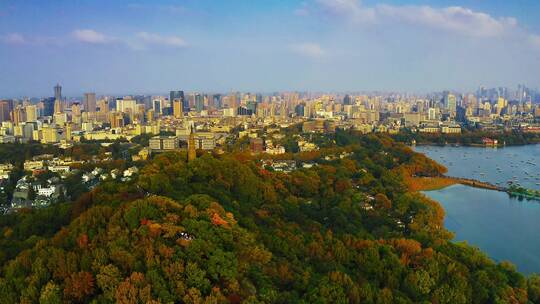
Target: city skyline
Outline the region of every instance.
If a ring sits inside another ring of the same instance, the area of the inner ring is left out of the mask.
[[[0,96],[0,100],[26,101],[63,100],[61,101],[81,103],[93,108],[97,97],[103,98],[146,97],[166,97],[171,102],[179,98],[184,99],[190,96],[219,96],[232,94],[260,96],[277,96],[285,94],[298,94],[305,97],[323,96],[325,95],[343,97],[347,98],[350,95],[381,96],[392,97],[396,96],[406,97],[431,98],[449,93],[456,94],[463,96],[469,95],[490,94],[491,96],[498,95],[502,97],[512,99],[517,94],[523,93],[524,90],[532,97],[532,103],[539,103],[540,94],[538,89],[529,87],[524,84],[519,84],[515,87],[509,86],[488,87],[481,85],[474,89],[461,91],[461,90],[444,89],[437,91],[423,92],[401,91],[367,90],[331,91],[323,91],[281,90],[269,92],[248,90],[242,91],[238,90],[220,91],[211,90],[205,91],[190,91],[177,88],[166,92],[140,93],[135,94],[127,92],[114,94],[87,90],[82,93],[69,96],[62,95],[62,86],[58,81],[53,88],[54,94],[48,94],[32,96],[20,96],[12,97]]]
[[[429,92],[447,90],[473,90],[481,84],[489,87],[512,86],[523,83],[533,88],[540,88],[540,82],[534,73],[540,68],[540,24],[537,20],[539,4],[529,0],[516,3],[477,1],[385,1],[382,5],[369,1],[345,0],[309,0],[305,1],[268,1],[264,3],[252,3],[248,1],[121,1],[111,4],[100,1],[83,1],[25,2],[7,1],[0,4],[0,64],[4,67],[0,77],[0,93],[1,97],[48,96],[52,82],[64,84],[66,96],[81,96],[88,91],[106,94],[145,94],[164,93],[179,87],[186,91],[228,92],[233,91],[268,92],[283,91],[321,91],[338,92],[361,91]]]
[[[411,303],[540,304],[540,207],[540,0],[0,0],[0,303]]]

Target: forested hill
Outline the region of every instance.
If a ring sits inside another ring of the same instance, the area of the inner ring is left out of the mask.
[[[444,172],[444,168],[386,137],[373,135],[360,136],[339,132],[334,138],[337,144],[314,152],[289,155],[299,163],[316,163],[313,167],[286,173],[275,172],[248,154],[199,155],[195,161],[186,164],[186,153],[159,154],[143,168],[137,180],[127,183],[107,182],[73,204],[11,215],[2,219],[0,240],[2,265],[0,279],[0,303],[325,303],[540,303],[540,280],[536,276],[526,279],[508,263],[496,264],[479,251],[463,244],[452,243],[450,233],[443,228],[444,212],[438,204],[408,190],[403,177],[412,175],[433,176]],[[50,230],[32,229],[33,224]]]

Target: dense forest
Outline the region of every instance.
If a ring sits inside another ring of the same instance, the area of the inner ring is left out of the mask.
[[[451,242],[452,236],[443,226],[444,212],[439,204],[408,188],[406,178],[413,176],[440,176],[446,169],[385,135],[359,135],[339,130],[333,137],[334,145],[314,152],[290,154],[292,160],[317,164],[311,168],[285,173],[269,171],[258,158],[247,153],[202,154],[194,161],[187,163],[185,152],[159,154],[144,166],[138,179],[126,183],[106,182],[72,203],[5,215],[0,218],[0,303],[372,303],[540,303],[540,276],[523,277],[509,262],[495,263],[480,251],[465,244]]]

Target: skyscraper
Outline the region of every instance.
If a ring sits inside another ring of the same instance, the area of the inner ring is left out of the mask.
[[[55,95],[54,94],[55,100],[62,100],[62,86],[61,88],[60,84],[58,84],[54,87],[54,91]]]
[[[67,141],[71,141],[72,139],[72,130],[73,128],[72,123],[67,123],[66,126],[65,130],[66,130],[65,134],[65,138]]]
[[[259,105],[255,102],[257,101],[248,101],[247,105],[247,109],[251,111],[252,114],[256,114],[257,112],[257,105]]]
[[[185,98],[184,91],[178,90],[180,91],[170,91],[169,101],[172,103],[173,103],[175,99],[179,99],[181,101],[182,107],[182,111],[185,112],[189,111],[189,101]],[[174,108],[173,111],[174,113]]]
[[[238,94],[236,93],[231,93],[228,97],[229,102],[228,107],[230,108],[234,108],[238,107]]]
[[[64,112],[63,111],[63,107],[62,92],[62,88],[59,83],[54,88],[54,95],[55,93],[54,101],[54,105],[53,114],[60,113]]]
[[[54,113],[54,109],[55,101],[54,97],[50,97],[52,98],[46,98],[43,102],[44,106],[43,111],[43,115],[46,116],[52,116]]]
[[[199,112],[203,110],[204,108],[204,96],[201,94],[196,94],[195,97],[195,104],[197,112]]]
[[[183,116],[183,103],[181,99],[177,98],[176,98],[172,101],[173,105],[173,114],[175,118],[182,118]]]
[[[0,103],[0,122],[7,121],[11,120],[10,116],[11,112],[13,109],[13,104],[12,100],[1,100]]]
[[[161,99],[154,99],[152,102],[152,108],[157,115],[162,114],[163,107],[163,103]]]
[[[81,111],[80,104],[78,103],[73,103],[71,106],[71,108],[72,116],[75,117],[81,116]]]
[[[131,113],[136,113],[137,109],[136,105],[136,101],[132,99],[120,99],[120,98],[116,100],[116,111],[122,113],[127,113],[128,111]]]
[[[101,100],[98,103],[99,112],[102,113],[108,113],[109,111],[109,101],[105,99]]]
[[[212,100],[213,98],[213,106],[218,109],[222,107],[222,98],[221,94],[214,94]]]
[[[298,117],[300,117],[304,116],[305,105],[303,104],[298,104],[295,108],[295,112]]]
[[[428,120],[436,120],[437,118],[437,113],[435,108],[429,108],[428,111]]]
[[[58,113],[62,113],[63,111],[63,102],[59,99],[55,99],[54,106],[54,110],[53,108],[54,114]]]
[[[446,91],[442,94],[444,94],[444,101],[443,99],[444,105],[450,112],[455,113],[456,111],[457,103],[456,96],[452,94],[451,94],[447,91]]]
[[[504,108],[506,108],[508,104],[507,100],[502,97],[499,97],[497,100],[497,114],[500,115]]]
[[[33,122],[37,120],[38,114],[37,116],[38,110],[36,105],[29,105],[27,106],[26,107],[26,121],[29,122]]]
[[[90,113],[96,112],[96,94],[94,93],[86,93],[85,92],[83,101],[84,109],[87,112],[92,112]]]
[[[26,120],[26,116],[25,109],[20,105],[16,105],[18,106],[14,108],[12,112],[12,120],[14,124],[14,125],[18,125]]]
[[[343,104],[346,105],[352,105],[352,100],[351,96],[347,94],[343,99]]]
[[[180,99],[183,103],[184,99],[184,92],[182,91],[170,91],[169,101],[172,103],[175,99]]]

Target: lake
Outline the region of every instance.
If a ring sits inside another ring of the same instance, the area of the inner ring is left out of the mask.
[[[526,274],[535,272],[540,273],[540,203],[535,201],[520,200],[516,198],[511,198],[503,192],[481,189],[460,185],[455,185],[441,190],[425,192],[427,196],[441,203],[446,212],[445,225],[447,229],[455,233],[455,241],[467,241],[470,245],[478,247],[497,261],[508,260],[517,266],[518,270]],[[540,173],[540,145],[493,149],[489,148],[451,147],[417,147],[415,151],[424,153],[429,157],[447,166],[449,170],[448,175],[459,177],[473,178],[483,181],[505,185],[509,179],[528,188],[540,189],[535,177]]]
[[[540,145],[528,145],[526,146],[516,146],[501,148],[450,147],[418,146],[415,151],[422,153],[447,167],[449,176],[470,178],[503,186],[507,186],[508,181],[519,184],[527,188],[540,190]]]

